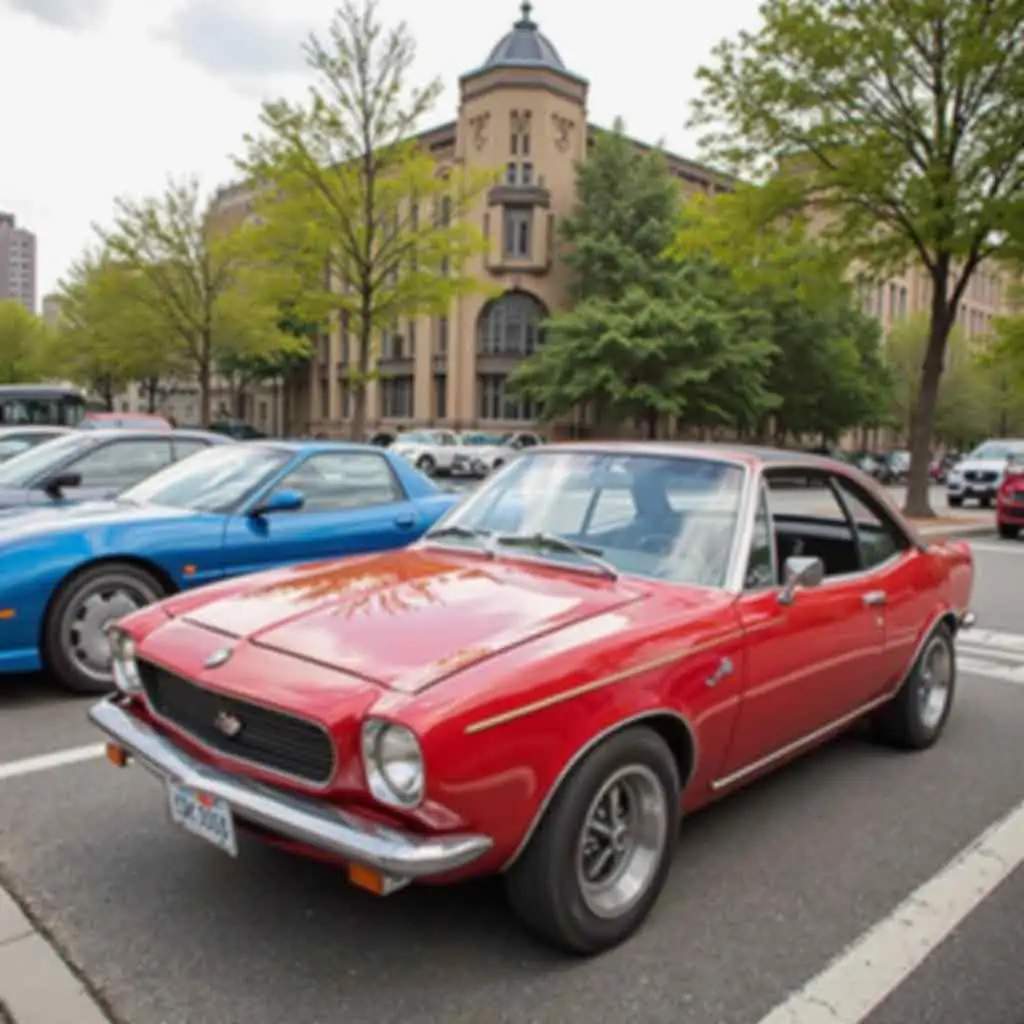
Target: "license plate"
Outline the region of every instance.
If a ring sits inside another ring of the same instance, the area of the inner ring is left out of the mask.
[[[168,791],[171,818],[177,824],[192,834],[204,839],[231,856],[237,856],[237,844],[232,810],[224,800],[211,796],[193,788],[176,782],[169,782]]]

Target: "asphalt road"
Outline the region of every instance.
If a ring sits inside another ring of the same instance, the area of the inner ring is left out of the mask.
[[[1024,546],[985,537],[976,541],[978,634],[963,643],[958,705],[941,744],[925,754],[903,755],[873,746],[861,735],[845,738],[686,822],[668,888],[648,925],[627,945],[591,962],[566,961],[525,937],[505,910],[498,886],[488,883],[450,890],[409,889],[382,902],[351,889],[340,873],[244,841],[236,861],[171,827],[159,785],[140,770],[116,771],[98,757],[18,774],[23,759],[97,742],[83,715],[89,702],[65,697],[43,679],[21,681],[0,692],[0,877],[120,1023],[129,1024],[439,1024],[625,1024],[744,1024],[833,1021],[855,1024],[1022,1024],[1024,1020],[1024,870],[1018,868],[954,928],[950,908],[980,888],[976,877],[947,880],[938,905],[918,896],[908,905],[937,948],[915,970],[898,967],[908,950],[870,932],[975,839],[1024,800]],[[814,987],[795,1014],[788,1000],[866,933],[867,945],[839,960],[830,976],[844,1006],[825,1011]],[[894,991],[866,1017],[851,1011],[855,998],[879,983],[879,964],[897,972]],[[1009,862],[987,853],[965,866]]]

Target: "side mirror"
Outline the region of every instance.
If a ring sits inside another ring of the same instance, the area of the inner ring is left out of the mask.
[[[297,490],[283,489],[272,493],[261,503],[250,511],[250,515],[257,517],[275,513],[299,511],[304,505],[304,495]]]
[[[825,576],[824,562],[818,557],[791,557],[786,560],[784,567],[784,586],[779,598],[779,603],[785,605],[793,604],[797,590],[803,588],[814,588],[821,584]]]
[[[56,473],[42,482],[42,489],[51,499],[58,500],[63,496],[63,490],[80,486],[82,481],[81,474],[72,472]]]

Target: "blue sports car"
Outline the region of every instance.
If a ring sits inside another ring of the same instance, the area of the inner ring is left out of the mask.
[[[231,444],[232,440],[212,432],[140,429],[99,429],[86,431],[73,431],[15,456],[0,465],[0,509],[48,506],[57,502],[82,501],[112,497],[175,462],[214,445]]]
[[[112,688],[111,660],[105,627],[131,611],[171,593],[237,575],[292,564],[401,547],[417,538],[459,499],[443,491],[400,458],[380,449],[356,444],[263,441],[213,447],[165,469],[113,499],[0,515],[0,673],[25,673],[47,666],[70,691],[96,694]]]

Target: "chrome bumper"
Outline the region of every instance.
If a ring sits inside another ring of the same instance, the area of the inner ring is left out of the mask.
[[[976,619],[975,615],[969,611],[963,611],[959,618],[959,629],[970,629],[975,625]]]
[[[431,838],[393,829],[321,801],[293,795],[197,761],[117,704],[117,698],[107,698],[90,708],[89,720],[149,771],[166,780],[174,780],[226,801],[238,817],[279,835],[399,879],[407,880],[445,874],[473,862],[493,846],[490,837],[462,833]]]

